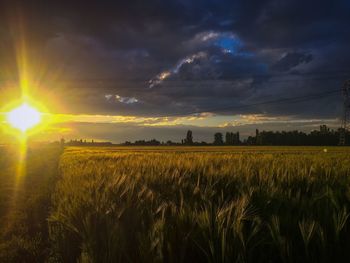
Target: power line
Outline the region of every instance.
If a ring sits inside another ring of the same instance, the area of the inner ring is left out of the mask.
[[[252,107],[264,105],[276,104],[283,103],[296,103],[313,100],[322,98],[338,93],[340,93],[341,89],[337,89],[333,90],[327,91],[326,92],[310,94],[302,96],[292,97],[288,98],[284,98],[273,100],[242,105],[235,106],[219,107],[214,108],[205,110],[206,111],[200,110],[202,111],[194,111],[186,113],[158,116],[156,116],[160,118],[165,117],[171,117],[182,116],[198,114],[205,112],[215,112],[229,110],[237,110]]]

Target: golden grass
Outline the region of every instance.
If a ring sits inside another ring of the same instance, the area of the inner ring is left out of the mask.
[[[350,192],[350,152],[348,148],[338,147],[328,147],[325,153],[322,147],[132,147],[86,148],[72,147],[65,150],[60,162],[61,176],[54,195],[52,212],[49,219],[50,233],[54,251],[54,256],[58,261],[71,262],[78,260],[84,262],[285,262],[326,262],[330,260],[341,260],[349,256],[350,236],[348,224]]]

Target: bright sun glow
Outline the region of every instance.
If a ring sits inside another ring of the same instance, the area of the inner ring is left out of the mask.
[[[24,132],[40,123],[41,119],[41,113],[26,103],[23,103],[23,104],[19,106],[11,111],[7,113],[7,120],[9,124],[15,128],[19,129],[20,131]]]

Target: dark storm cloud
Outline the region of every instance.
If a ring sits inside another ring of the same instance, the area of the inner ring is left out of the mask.
[[[254,104],[264,101],[325,91],[338,88],[349,72],[350,66],[350,53],[348,49],[350,42],[350,6],[347,0],[296,1],[262,0],[235,1],[229,0],[216,1],[212,0],[196,1],[183,0],[173,1],[105,1],[2,1],[0,27],[2,48],[0,52],[2,59],[0,63],[1,77],[6,77],[14,58],[13,42],[20,34],[16,25],[23,23],[34,69],[43,63],[46,68],[41,77],[50,83],[49,72],[57,72],[57,84],[46,85],[56,90],[57,97],[64,102],[66,111],[81,113],[152,115],[174,115],[202,111],[214,111],[222,114],[243,113],[262,113],[274,115],[303,116],[338,116],[340,96],[326,98],[327,108],[323,99],[297,105],[268,105],[243,108],[244,104]]]
[[[271,69],[278,71],[287,71],[303,63],[307,63],[311,62],[313,57],[312,56],[311,54],[294,52],[293,52],[285,54],[279,61],[278,61],[273,65],[272,65]]]

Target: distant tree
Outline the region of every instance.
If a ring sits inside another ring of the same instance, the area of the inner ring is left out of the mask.
[[[263,144],[262,140],[263,142],[263,136],[265,135],[261,135],[258,129],[256,129],[256,133],[255,140],[254,144],[258,145],[262,145]]]
[[[214,136],[214,144],[217,145],[222,145],[224,144],[223,139],[223,134],[221,133],[215,133]]]
[[[240,140],[240,136],[239,132],[236,132],[235,136],[234,137],[234,145],[240,145],[241,144]]]
[[[155,139],[153,139],[148,141],[142,140],[136,140],[133,144],[133,145],[146,146],[154,146],[161,145],[161,142],[160,142]]]
[[[65,144],[65,139],[63,138],[61,138],[60,143],[61,146],[63,147]]]
[[[228,145],[239,145],[240,143],[239,132],[234,133],[232,132],[226,132],[225,139],[225,144]]]
[[[330,130],[326,125],[320,125],[320,133],[324,135],[325,135],[329,134]]]
[[[227,132],[226,131],[225,141],[226,145],[233,145],[233,135],[232,137],[233,133]]]
[[[190,145],[194,144],[193,143],[193,139],[192,132],[193,131],[189,130],[188,129],[185,141],[185,144]]]
[[[252,136],[250,136],[246,139],[245,143],[248,145],[252,145],[256,144],[256,138]]]

